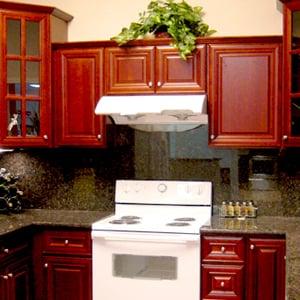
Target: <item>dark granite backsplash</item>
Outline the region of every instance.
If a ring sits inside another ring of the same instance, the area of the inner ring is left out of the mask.
[[[207,126],[185,132],[177,133],[151,133],[136,131],[126,126],[115,126],[113,130],[114,136],[107,149],[74,149],[70,148],[54,149],[17,150],[13,152],[0,154],[0,167],[6,168],[12,173],[20,177],[19,186],[24,192],[23,201],[26,208],[74,209],[91,210],[112,210],[113,206],[115,179],[165,179],[188,180],[211,180],[214,185],[214,205],[219,205],[223,200],[244,201],[252,200],[259,208],[259,215],[270,215],[300,216],[300,149],[290,149],[283,151],[276,150],[236,149],[214,149],[207,146]]]

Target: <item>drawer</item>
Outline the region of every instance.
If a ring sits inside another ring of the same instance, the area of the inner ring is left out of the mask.
[[[226,262],[243,262],[245,257],[245,243],[243,237],[230,237],[208,236],[201,236],[201,257],[203,262],[221,261]]]
[[[61,254],[80,255],[92,255],[92,250],[91,235],[90,231],[76,230],[77,231],[59,230],[48,230],[44,232],[43,239],[43,252],[46,253]]]
[[[202,272],[201,276],[202,280],[201,285],[201,290],[202,300],[211,299],[216,299],[240,300],[244,299],[243,295],[244,287],[243,289],[244,271],[244,266],[240,265],[208,265],[204,264],[202,267]]]
[[[27,241],[20,241],[17,239],[13,240],[15,241],[10,240],[6,241],[0,241],[0,257],[1,261],[3,259],[10,258],[11,256],[24,255],[24,253],[28,252],[29,254],[30,249],[29,242]]]

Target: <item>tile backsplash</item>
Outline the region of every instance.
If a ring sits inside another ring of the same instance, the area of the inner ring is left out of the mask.
[[[209,180],[213,182],[214,190],[213,204],[217,206],[224,200],[243,201],[252,200],[259,208],[259,214],[300,216],[300,149],[274,150],[240,149],[215,149],[207,146],[207,126],[200,127],[186,132],[174,133],[153,132],[153,133],[134,130],[126,126],[117,126],[110,132],[114,132],[113,141],[107,149],[74,149],[70,148],[56,149],[17,150],[11,153],[0,153],[0,167],[6,168],[12,173],[20,177],[19,186],[24,192],[23,201],[25,208],[81,209],[98,210],[113,210],[114,188],[116,179],[163,179],[186,180]]]

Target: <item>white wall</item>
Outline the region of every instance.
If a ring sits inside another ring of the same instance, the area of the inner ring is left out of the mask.
[[[145,10],[150,0],[88,0],[84,1],[80,0],[13,0],[17,2],[54,6],[74,16],[74,18],[69,25],[69,41],[99,40],[108,39],[119,32],[123,26],[127,26],[133,21],[138,20],[138,13]],[[199,5],[203,7],[205,14],[204,21],[217,31],[216,36],[267,35],[282,35],[282,20],[281,5],[278,0],[185,0],[193,6]]]

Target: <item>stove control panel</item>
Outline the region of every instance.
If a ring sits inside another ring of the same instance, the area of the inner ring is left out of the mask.
[[[116,184],[115,203],[159,204],[166,204],[173,205],[171,204],[198,205],[211,205],[212,197],[212,183],[205,181],[182,181],[160,180],[117,180]]]

